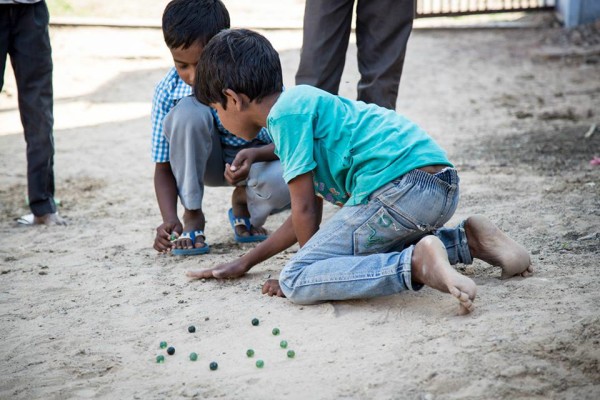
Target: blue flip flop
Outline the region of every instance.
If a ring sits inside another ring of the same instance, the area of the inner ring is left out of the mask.
[[[174,249],[170,252],[174,255],[199,255],[208,253],[210,250],[210,246],[205,241],[205,246],[197,248],[189,249]],[[195,231],[187,232],[183,232],[182,235],[177,239],[189,238],[195,246],[195,240],[197,236],[205,237],[203,230],[197,230]]]
[[[246,226],[247,230],[250,231],[252,226],[249,218],[245,217],[238,217],[234,216],[232,208],[230,208],[228,212],[229,220],[231,225],[234,232],[234,237],[237,242],[242,243],[259,242],[263,241],[267,239],[268,235],[259,235],[241,236],[237,234],[235,227],[240,225]]]

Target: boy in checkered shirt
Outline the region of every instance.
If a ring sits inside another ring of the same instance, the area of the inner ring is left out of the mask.
[[[191,95],[197,61],[206,43],[221,30],[229,28],[230,23],[228,11],[220,0],[172,0],[165,9],[162,24],[165,41],[171,52],[175,65],[157,85],[154,94],[152,110],[152,158],[155,163],[154,184],[159,207],[163,221],[157,228],[154,247],[157,251],[182,255],[201,254],[210,251],[204,235],[205,217],[202,208],[204,186],[235,186],[232,196],[232,207],[229,211],[229,217],[237,242],[252,242],[265,240],[267,232],[262,226],[268,215],[289,206],[289,192],[283,179],[280,162],[274,154],[272,141],[266,130],[262,130],[254,140],[246,141],[235,136],[224,128],[214,110],[200,103]],[[184,208],[183,225],[177,214],[177,200],[178,196]]]

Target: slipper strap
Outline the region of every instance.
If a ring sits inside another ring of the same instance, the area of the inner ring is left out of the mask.
[[[242,218],[238,218],[236,217],[233,221],[235,227],[240,226],[245,226],[248,230],[248,223],[247,219]]]
[[[178,239],[186,239],[186,238],[191,240],[193,245],[195,245],[195,240],[197,236],[202,236],[205,240],[206,238],[206,237],[203,231],[204,230],[195,230],[197,231],[183,232],[181,235]]]

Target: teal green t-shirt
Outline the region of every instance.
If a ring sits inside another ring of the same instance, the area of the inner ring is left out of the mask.
[[[393,111],[371,104],[349,100],[307,85],[301,85],[284,90],[273,106],[267,118],[267,127],[275,145],[275,154],[281,159],[284,180],[288,182],[299,175],[312,172],[316,192],[329,202],[339,205],[354,205],[366,203],[370,194],[384,185],[414,169],[430,165],[452,165],[447,159],[445,151],[417,125]]]

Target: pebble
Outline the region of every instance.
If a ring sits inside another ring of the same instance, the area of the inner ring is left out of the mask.
[[[274,335],[279,335],[280,333],[280,332],[279,328],[273,328],[272,333]]]
[[[167,352],[169,355],[173,355],[175,352],[175,348],[172,346],[168,348],[167,351]]]
[[[210,370],[215,371],[213,370],[217,370],[218,366],[217,362],[212,361],[209,365]]]
[[[197,353],[193,352],[191,353],[190,353],[189,357],[191,361],[196,361],[198,357]]]
[[[263,368],[264,366],[264,361],[262,360],[257,360],[256,363],[256,367],[259,368]]]
[[[190,333],[194,333],[196,330],[196,329],[194,325],[190,325],[188,328],[188,332]]]

